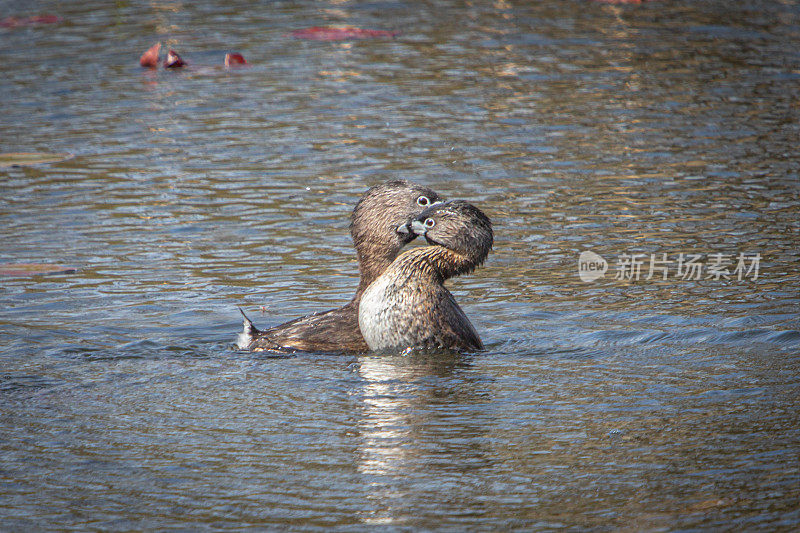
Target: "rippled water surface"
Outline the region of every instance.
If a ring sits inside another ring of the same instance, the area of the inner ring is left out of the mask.
[[[76,157],[58,164],[0,168],[0,262],[71,264],[75,273],[0,279],[0,530],[272,528],[534,530],[562,528],[608,530],[695,529],[793,530],[800,527],[800,199],[800,7],[796,1],[656,1],[622,7],[586,1],[506,2],[278,2],[259,5],[219,2],[0,2],[0,17],[54,13],[60,22],[0,29],[0,152],[72,152]],[[357,285],[357,269],[347,228],[349,211],[366,187],[401,176],[479,205],[495,222],[496,245],[485,268],[449,284],[488,347],[483,353],[456,355],[270,357],[233,350],[242,305],[262,327],[346,302]],[[328,24],[401,31],[397,38],[330,43],[293,39],[290,30]],[[140,69],[138,56],[158,39],[180,52],[191,67],[177,71]],[[607,260],[605,277],[586,283],[579,278],[578,255],[587,250]],[[678,275],[678,261],[694,254],[704,267],[699,280]],[[226,51],[241,51],[251,66],[227,71],[220,64]],[[641,262],[639,278],[624,266],[629,255]],[[713,275],[714,262],[728,269],[728,279]]]

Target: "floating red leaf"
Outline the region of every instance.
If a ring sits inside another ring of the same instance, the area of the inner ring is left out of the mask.
[[[312,27],[293,31],[289,34],[295,38],[326,41],[332,41],[356,39],[389,38],[393,38],[400,32],[381,30],[374,30],[351,27]]]
[[[172,50],[169,50],[167,57],[164,63],[164,68],[179,68],[185,66],[185,63],[177,53]]]
[[[234,65],[246,65],[247,63],[243,56],[237,53],[227,53],[224,60],[224,65],[227,67]]]
[[[141,56],[140,61],[140,66],[148,68],[157,68],[159,60],[159,54],[161,46],[161,42],[158,42],[151,47]]]

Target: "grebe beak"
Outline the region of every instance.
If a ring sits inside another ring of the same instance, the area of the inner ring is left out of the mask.
[[[417,235],[423,236],[426,234],[427,228],[421,221],[417,220],[413,220],[410,224],[410,230]]]
[[[403,234],[407,234],[410,233],[410,230],[407,223],[406,223],[399,225],[396,229],[397,233]]]

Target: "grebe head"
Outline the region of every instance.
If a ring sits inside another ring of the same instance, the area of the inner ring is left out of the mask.
[[[406,222],[422,213],[425,209],[443,202],[437,192],[427,187],[404,180],[392,180],[370,188],[358,202],[352,213],[350,228],[355,247],[357,251],[362,278],[360,286],[363,289],[390,265],[404,246],[415,238],[416,234],[408,230]]]
[[[442,246],[470,259],[474,265],[479,265],[484,261],[493,245],[493,234],[491,222],[487,216],[476,207],[462,200],[454,200],[429,207],[406,225],[410,232],[420,236],[424,236],[429,244]]]
[[[415,238],[415,234],[406,230],[405,222],[417,216],[427,208],[442,201],[438,193],[427,187],[404,180],[392,180],[370,188],[358,202],[352,214],[350,229],[355,245],[383,243],[399,252],[400,248]]]

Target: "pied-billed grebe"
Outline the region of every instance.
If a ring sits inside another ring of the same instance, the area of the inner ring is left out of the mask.
[[[472,350],[484,348],[474,328],[451,294],[442,284],[449,278],[472,271],[485,260],[493,244],[493,234],[490,220],[477,208],[464,201],[452,201],[430,207],[405,227],[407,231],[424,236],[431,246],[406,251],[368,287],[362,296],[359,309],[359,323],[361,331],[370,349],[412,348]]]
[[[370,350],[360,332],[358,322],[358,308],[362,293],[392,262],[400,252],[403,246],[416,238],[416,233],[405,231],[406,223],[430,206],[440,202],[439,194],[429,188],[404,180],[393,180],[370,188],[360,199],[352,212],[350,228],[358,259],[360,275],[360,282],[354,298],[347,304],[340,308],[299,318],[260,332],[245,315],[244,330],[239,336],[237,344],[240,349],[254,351],[304,351],[358,353]],[[398,230],[400,226],[405,230],[401,234]]]

